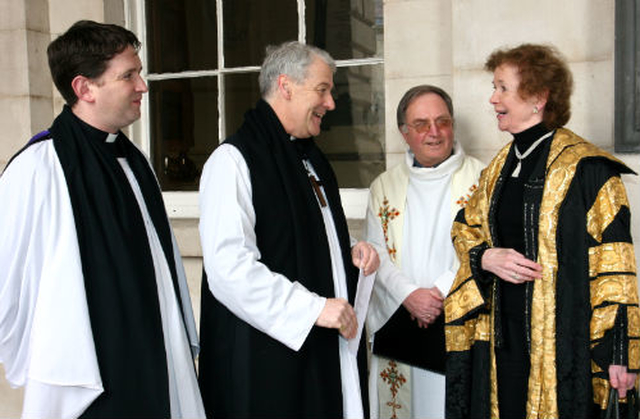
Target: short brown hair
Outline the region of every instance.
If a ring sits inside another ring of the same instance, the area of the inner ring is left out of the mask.
[[[532,44],[523,44],[514,48],[496,50],[489,56],[484,66],[485,70],[492,71],[502,65],[510,65],[517,68],[520,78],[518,92],[522,99],[537,95],[542,95],[548,92],[548,96],[543,115],[543,122],[548,129],[555,129],[561,127],[569,121],[571,114],[570,98],[573,90],[573,80],[572,75],[565,61],[558,51],[552,46]]]
[[[125,28],[112,24],[105,24],[87,20],[81,20],[72,25],[68,30],[49,44],[47,50],[49,65],[54,83],[69,106],[74,106],[78,100],[71,83],[76,76],[81,75],[91,79],[97,79],[106,71],[109,61],[116,55],[123,52],[129,45],[137,51],[140,47],[140,43],[135,34]]]
[[[440,96],[445,103],[452,119],[454,115],[452,101],[450,96],[442,89],[436,86],[424,84],[426,85],[421,85],[415,86],[408,90],[403,96],[398,105],[396,115],[398,128],[401,128],[406,122],[406,112],[411,103],[418,98],[424,95],[431,93]]]

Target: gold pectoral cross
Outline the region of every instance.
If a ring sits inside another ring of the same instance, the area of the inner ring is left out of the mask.
[[[321,205],[321,207],[326,207],[327,203],[324,197],[321,189],[320,186],[322,183],[318,181],[314,175],[310,174],[309,173],[309,178],[312,185],[314,191]]]

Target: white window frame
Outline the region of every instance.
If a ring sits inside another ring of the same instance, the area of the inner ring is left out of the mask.
[[[258,71],[260,66],[236,67],[228,69],[224,66],[223,29],[222,0],[216,0],[217,16],[218,70],[194,71],[188,71],[177,73],[145,74],[146,81],[153,81],[173,79],[188,77],[207,77],[216,76],[218,85],[218,107],[219,111],[218,138],[224,140],[228,134],[225,130],[224,118],[225,114],[224,89],[224,74],[235,74]],[[193,191],[164,191],[163,196],[167,213],[170,218],[183,219],[199,218],[199,192]],[[124,0],[125,24],[136,33],[142,42],[140,53],[144,68],[147,68],[146,33],[146,24],[144,0]],[[340,194],[345,214],[348,219],[365,219],[368,198],[368,188],[340,188]],[[151,148],[149,122],[149,95],[144,95],[142,105],[142,118],[132,126],[132,137],[146,154],[150,155]],[[362,59],[336,60],[337,68],[362,65],[374,65],[383,63],[383,58],[375,57]],[[306,43],[305,0],[297,0],[298,8],[298,24],[300,29],[298,35],[298,41]]]

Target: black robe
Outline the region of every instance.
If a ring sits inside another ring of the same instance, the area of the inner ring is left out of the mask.
[[[269,418],[342,418],[342,407],[338,331],[314,326],[300,350],[296,352],[238,318],[211,294],[205,274],[202,285],[200,377],[201,392],[208,417]],[[272,271],[298,281],[308,289],[329,299],[334,296],[330,254],[322,215],[307,175],[294,145],[270,106],[261,99],[254,110],[248,111],[241,129],[225,142],[238,148],[249,167],[256,220],[255,231],[262,262]],[[342,252],[350,303],[354,301],[358,270],[351,265],[350,246],[346,220],[342,209],[337,182],[329,163],[311,139],[306,139],[306,152],[323,184],[332,213]],[[366,383],[366,357],[363,338],[358,359],[361,383]],[[367,402],[365,384],[362,399],[365,409]]]

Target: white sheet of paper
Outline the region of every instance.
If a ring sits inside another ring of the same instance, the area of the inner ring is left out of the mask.
[[[354,305],[356,315],[358,324],[358,329],[356,337],[348,341],[348,346],[351,353],[356,357],[362,332],[363,330],[371,294],[375,278],[375,272],[367,276],[364,275],[362,269],[360,269],[357,288]]]

